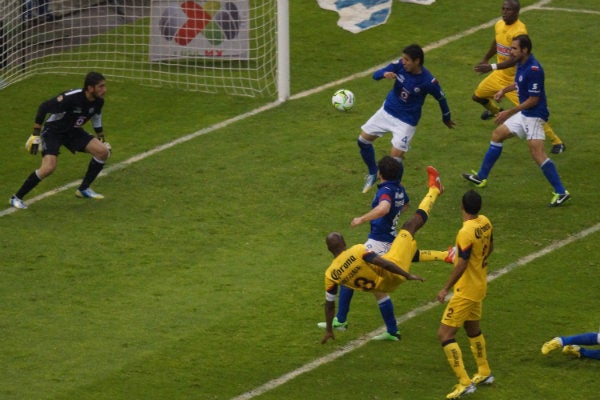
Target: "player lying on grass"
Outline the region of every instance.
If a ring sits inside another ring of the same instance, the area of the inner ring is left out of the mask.
[[[543,345],[541,350],[542,354],[547,355],[552,351],[557,349],[562,348],[562,353],[566,355],[571,355],[580,358],[588,358],[600,360],[600,349],[591,349],[580,346],[583,345],[596,345],[600,344],[600,332],[590,332],[569,336],[562,336],[556,337],[547,342]]]

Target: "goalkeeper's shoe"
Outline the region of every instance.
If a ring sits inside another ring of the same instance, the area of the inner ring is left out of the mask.
[[[560,348],[563,347],[562,340],[558,337],[556,337],[543,344],[542,348],[541,349],[542,354],[546,355],[550,353],[552,351]]]
[[[366,193],[370,190],[372,186],[374,186],[377,180],[377,174],[368,174],[365,179],[365,183],[362,190],[362,193]]]
[[[448,254],[444,259],[445,262],[448,263],[453,264],[456,254],[456,246],[450,246],[448,249]]]
[[[448,393],[446,397],[448,399],[457,399],[461,398],[466,395],[474,393],[476,390],[476,386],[472,383],[467,386],[459,384],[455,385],[452,392]]]
[[[9,202],[12,207],[19,209],[26,209],[28,208],[26,204],[19,198],[14,195],[10,198]]]
[[[439,172],[432,166],[427,166],[428,180],[428,185],[431,189],[432,188],[434,187],[438,189],[440,195],[444,192],[444,188],[442,184],[439,176]]]
[[[79,189],[76,191],[75,195],[80,198],[82,198],[103,199],[105,197],[101,194],[97,193],[90,188],[88,188],[83,190]]]
[[[482,385],[490,385],[494,382],[495,378],[494,378],[493,374],[490,373],[489,375],[484,375],[476,374],[472,377],[471,382],[473,384],[477,386]]]
[[[348,322],[347,321],[343,322],[339,322],[336,316],[333,320],[332,325],[334,329],[343,331],[347,330],[348,326]],[[317,327],[324,329],[326,328],[326,322],[319,322]]]
[[[570,193],[567,191],[564,192],[566,193],[562,194],[553,193],[553,196],[549,205],[549,207],[557,207],[561,205],[569,199],[570,199]]]
[[[384,333],[377,335],[372,338],[372,340],[377,341],[397,341],[401,340],[401,335],[398,333],[394,334],[390,334],[390,333],[386,331]]]
[[[467,180],[473,183],[477,187],[482,188],[486,186],[487,184],[487,179],[483,179],[478,176],[476,171],[471,171],[471,174],[465,173],[462,174],[462,177]]]
[[[562,348],[562,354],[574,356],[578,358],[582,357],[581,356],[581,347],[577,345],[568,345]]]

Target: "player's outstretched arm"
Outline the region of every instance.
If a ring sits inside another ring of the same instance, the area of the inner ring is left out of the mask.
[[[329,339],[336,340],[333,331],[333,320],[335,312],[335,301],[326,300],[324,306],[325,315],[326,323],[326,332],[321,340],[321,344],[325,344]]]
[[[370,262],[383,268],[393,273],[400,275],[404,277],[408,280],[418,280],[422,282],[424,281],[424,278],[410,273],[406,271],[400,267],[396,264],[390,261],[379,256],[375,256]]]

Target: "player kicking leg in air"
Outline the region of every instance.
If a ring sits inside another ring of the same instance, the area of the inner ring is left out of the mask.
[[[337,296],[339,287],[343,285],[359,291],[372,292],[380,305],[380,309],[386,325],[387,331],[372,339],[381,340],[399,340],[398,328],[389,294],[397,289],[400,284],[407,280],[423,280],[423,278],[410,273],[410,264],[418,245],[413,236],[427,221],[434,203],[443,190],[437,170],[428,166],[429,188],[428,192],[421,201],[418,208],[413,216],[403,224],[402,228],[394,240],[389,251],[381,256],[370,250],[363,244],[358,244],[348,248],[342,235],[337,232],[330,233],[326,239],[327,247],[335,258],[325,272],[325,287],[326,291],[325,312],[325,327],[326,331],[321,343],[325,343],[330,339],[335,339],[333,321],[335,313],[335,300]]]

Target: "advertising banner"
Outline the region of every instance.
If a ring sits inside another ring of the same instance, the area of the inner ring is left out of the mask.
[[[201,58],[247,60],[249,57],[249,0],[197,1],[152,0],[151,7],[150,47],[150,61],[185,58]]]

